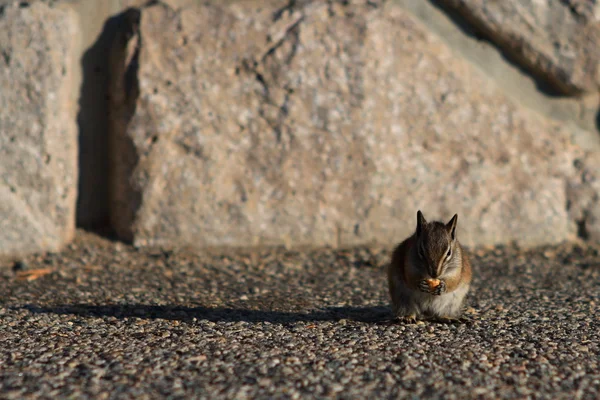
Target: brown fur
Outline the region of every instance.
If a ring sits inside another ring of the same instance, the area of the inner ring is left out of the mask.
[[[469,287],[472,277],[472,270],[469,258],[456,237],[451,247],[454,253],[451,259],[451,263],[461,270],[455,272],[437,271],[427,266],[436,264],[444,257],[452,240],[450,232],[454,232],[451,227],[456,225],[455,217],[447,225],[436,221],[427,223],[420,213],[417,231],[396,246],[394,250],[387,270],[388,286],[390,296],[395,309],[402,308],[403,302],[412,301],[418,301],[422,297],[406,295],[406,290],[419,292],[419,284],[423,279],[436,278],[436,273],[443,273],[443,280],[446,286],[445,294],[449,294],[467,285]],[[425,261],[419,258],[417,249],[419,238],[423,242]],[[396,287],[400,285],[405,288]],[[416,235],[420,231],[420,236]]]
[[[446,280],[447,290],[449,292],[456,290],[460,285],[465,284],[470,284],[472,279],[472,270],[470,260],[468,256],[459,243],[458,244],[459,245],[462,259],[462,267],[460,276],[450,278]]]

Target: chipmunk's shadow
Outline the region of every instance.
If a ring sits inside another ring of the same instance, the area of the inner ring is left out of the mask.
[[[373,323],[384,321],[390,318],[390,309],[384,306],[346,307],[330,307],[319,310],[304,313],[267,310],[254,310],[239,308],[223,308],[172,306],[159,306],[140,304],[121,305],[115,304],[100,305],[78,304],[67,304],[65,305],[44,306],[30,305],[22,307],[34,313],[69,315],[76,315],[86,317],[113,317],[121,319],[134,317],[145,319],[158,319],[175,320],[190,322],[194,320],[208,320],[214,322],[260,322],[283,323],[324,321],[338,321],[344,319],[358,322]]]

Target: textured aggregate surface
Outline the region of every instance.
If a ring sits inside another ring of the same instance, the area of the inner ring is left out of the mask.
[[[505,398],[600,399],[600,248],[572,245],[523,251],[512,248],[481,249],[472,254],[475,276],[467,321],[460,324],[422,323],[412,325],[388,322],[390,314],[383,270],[390,248],[358,248],[346,250],[233,252],[229,255],[199,254],[188,251],[139,250],[79,231],[77,241],[62,253],[36,256],[0,269],[0,398],[8,398],[400,398]],[[52,268],[53,272],[34,280],[18,279],[19,274],[40,268]]]

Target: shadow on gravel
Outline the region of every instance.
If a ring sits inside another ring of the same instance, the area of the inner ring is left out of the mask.
[[[198,320],[208,320],[214,322],[237,322],[241,321],[250,322],[291,323],[298,322],[329,321],[350,320],[358,322],[367,322],[371,323],[389,320],[390,316],[389,307],[381,306],[353,307],[330,307],[306,313],[264,310],[255,310],[231,308],[186,307],[170,306],[135,305],[97,305],[76,304],[72,305],[39,306],[31,305],[18,308],[26,309],[33,313],[68,315],[76,315],[86,317],[113,317],[121,319],[126,318],[158,319],[175,320],[191,322],[194,318]]]

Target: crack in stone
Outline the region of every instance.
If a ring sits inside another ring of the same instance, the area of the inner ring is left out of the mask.
[[[109,189],[111,201],[110,208],[117,208],[128,211],[117,216],[114,212],[110,212],[112,226],[124,240],[132,242],[135,228],[135,215],[141,206],[143,193],[135,182],[123,179],[124,176],[131,177],[140,159],[140,155],[132,138],[127,133],[128,126],[135,113],[140,90],[139,85],[139,58],[143,42],[140,29],[141,17],[141,8],[129,8],[120,15],[121,20],[118,33],[115,37],[111,54],[111,114],[110,118],[112,127],[110,139],[111,145],[111,154],[117,158],[111,161],[109,173],[114,184]]]
[[[516,66],[525,74],[529,75],[538,85],[538,87],[548,95],[557,97],[568,96],[580,93],[579,89],[568,84],[560,81],[560,76],[566,75],[566,72],[557,66],[552,66],[552,61],[540,53],[540,58],[539,65],[535,66],[530,64],[525,57],[528,52],[535,51],[526,43],[521,41],[519,48],[512,48],[509,42],[493,32],[473,15],[469,8],[459,1],[449,0],[428,0],[432,5],[445,13],[465,34],[474,36],[479,40],[483,40],[499,50],[504,56],[506,60]]]
[[[272,21],[276,22],[281,19],[283,15],[287,12],[292,12],[298,5],[297,1],[295,0],[289,0],[287,4],[280,8],[276,10],[273,14]]]
[[[3,58],[6,65],[9,66],[10,66],[11,58],[11,56],[8,51],[4,50],[2,50],[1,55],[2,53],[2,58]],[[0,15],[1,17],[1,13]]]
[[[283,31],[276,35],[273,35],[277,38],[274,41],[271,36],[268,38],[274,42],[264,50],[259,58],[259,62],[264,62],[266,58],[274,54],[278,48],[282,45],[291,34],[294,40],[292,42],[292,49],[291,54],[288,58],[288,64],[292,60],[296,52],[297,48],[297,43],[299,40],[298,30],[296,29],[304,19],[304,15],[302,14],[297,16],[293,22],[287,25]]]
[[[259,108],[259,114],[262,119],[266,121],[269,126],[273,131],[277,142],[281,144],[285,120],[288,115],[288,108],[290,96],[294,91],[287,84],[283,86],[285,91],[284,99],[281,105],[277,104],[273,98],[265,73],[261,72],[260,67],[264,65],[268,58],[273,57],[285,42],[289,40],[291,44],[291,48],[288,54],[282,62],[283,65],[290,65],[296,55],[300,39],[299,32],[301,22],[304,20],[304,13],[301,13],[294,18],[292,22],[286,25],[284,29],[274,36],[278,38],[264,50],[262,51],[257,59],[253,58],[242,61],[242,68],[253,74],[256,80],[262,86],[262,95],[266,104],[277,107],[278,109],[276,121],[267,116],[263,107]],[[286,7],[277,11],[274,16],[274,21],[279,20],[286,11],[294,8],[296,4],[295,1],[290,1]]]
[[[586,210],[583,217],[582,218],[575,221],[577,225],[577,235],[580,239],[587,240],[589,239],[589,233],[586,226],[586,221],[588,217],[588,213]]]

